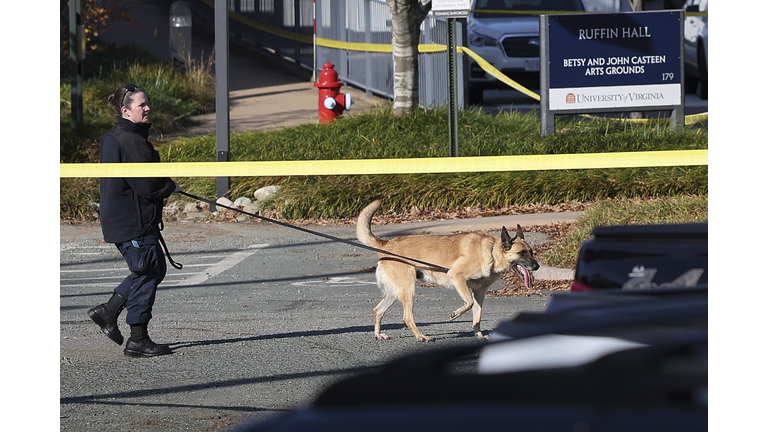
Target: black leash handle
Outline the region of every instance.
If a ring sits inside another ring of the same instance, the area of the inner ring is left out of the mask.
[[[179,270],[183,269],[183,265],[173,260],[171,256],[167,246],[161,233],[164,227],[162,220],[161,219],[160,225],[156,228],[158,240],[159,240],[164,250],[166,256],[170,264],[175,268]]]
[[[217,203],[213,201],[181,191],[179,193],[188,197],[208,203],[217,206],[222,207],[250,216],[289,228],[295,229],[301,231],[338,242],[345,243],[357,247],[392,256],[421,264],[446,272],[448,272],[448,268],[411,258],[392,253],[384,250],[368,246],[364,244],[356,242],[321,233],[269,218]]]
[[[173,267],[179,270],[183,269],[183,265],[173,260],[169,252],[166,244],[162,236],[160,235],[159,234],[159,239],[161,243],[166,255],[169,262]]]

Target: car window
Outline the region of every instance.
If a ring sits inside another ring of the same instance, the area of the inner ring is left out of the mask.
[[[510,15],[499,12],[502,11],[540,11],[544,10],[551,11],[584,11],[583,5],[580,0],[478,0],[475,4],[474,9],[476,14],[480,14],[482,18],[497,17],[509,17]],[[482,13],[482,11],[488,11],[491,13]]]

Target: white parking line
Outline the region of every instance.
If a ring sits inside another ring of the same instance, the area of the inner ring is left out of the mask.
[[[204,282],[211,278],[228,270],[259,250],[271,246],[268,244],[249,245],[245,250],[238,251],[213,264],[203,263],[184,265],[184,269],[197,268],[204,268],[200,271],[177,273],[169,271],[162,286],[181,286],[196,285]],[[128,274],[117,275],[97,276],[77,275],[87,273],[119,272],[126,273],[127,269],[123,267],[114,267],[107,269],[61,269],[60,273],[68,284],[60,284],[60,288],[72,288],[87,285],[93,287],[113,287]],[[208,254],[205,258],[210,259],[215,257]],[[75,283],[79,280],[83,280],[83,283]],[[114,283],[107,282],[114,279]]]
[[[318,287],[330,285],[351,286],[368,285],[377,285],[377,282],[365,281],[356,278],[346,277],[339,277],[333,278],[333,277],[322,281],[314,280],[303,281],[299,282],[295,282],[291,284],[293,286]]]
[[[191,277],[173,284],[164,284],[167,286],[196,285],[206,281],[211,278],[231,268],[260,249],[266,248],[270,244],[261,244],[257,245],[252,245],[247,248],[247,250],[236,252],[218,263],[211,266],[201,272],[195,274]]]
[[[102,271],[104,270],[82,269],[67,269],[65,270],[60,270],[60,274],[73,273],[92,273],[96,271]],[[184,268],[201,267],[210,267],[212,264],[201,263],[203,264],[184,264],[183,266]],[[119,266],[121,267],[116,267],[112,269],[107,270],[125,270],[125,266]]]

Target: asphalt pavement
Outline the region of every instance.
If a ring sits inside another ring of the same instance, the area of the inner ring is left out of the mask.
[[[175,260],[183,264],[182,270],[170,269],[159,289],[149,332],[155,342],[169,344],[174,354],[152,358],[129,358],[90,321],[86,310],[107,300],[115,286],[128,272],[115,246],[103,243],[99,224],[62,225],[60,243],[60,349],[59,382],[60,430],[75,432],[185,430],[233,430],[242,423],[260,420],[309,404],[324,387],[340,379],[409,353],[436,348],[478,343],[472,333],[471,312],[451,322],[448,315],[462,303],[456,291],[427,285],[417,287],[414,314],[421,331],[437,340],[431,343],[419,343],[402,322],[400,304],[392,305],[382,324],[391,340],[377,342],[373,335],[372,309],[381,298],[373,271],[377,258],[375,252],[265,222],[213,224],[177,223],[167,225],[163,233]],[[486,333],[521,312],[543,311],[548,303],[547,294],[527,297],[486,297],[482,325]],[[374,232],[384,237],[402,233],[441,233],[457,227],[438,222],[434,224],[374,225]],[[355,240],[354,226],[311,228],[326,235]],[[525,236],[534,248],[547,240],[543,235],[532,231]],[[118,324],[124,335],[130,332],[122,315]],[[522,219],[504,219],[512,223]]]

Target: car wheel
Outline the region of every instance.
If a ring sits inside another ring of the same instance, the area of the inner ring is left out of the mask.
[[[708,73],[707,62],[705,57],[705,53],[702,45],[699,45],[697,55],[698,69],[699,73],[700,93],[701,99],[708,100]]]

